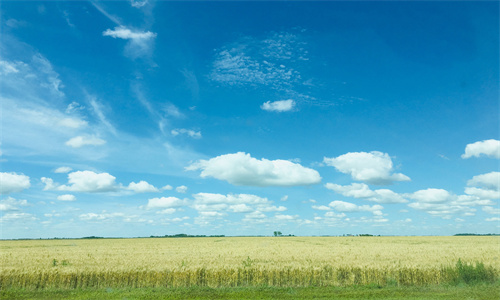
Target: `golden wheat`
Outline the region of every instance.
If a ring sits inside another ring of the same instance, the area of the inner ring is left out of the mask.
[[[394,284],[411,285],[438,284],[452,280],[455,272],[451,268],[460,260],[466,263],[482,262],[495,277],[500,273],[499,237],[484,237],[248,237],[188,238],[64,240],[0,241],[0,287],[47,288],[126,287],[191,286],[321,286],[367,284]]]

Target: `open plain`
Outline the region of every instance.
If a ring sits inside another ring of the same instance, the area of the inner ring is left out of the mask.
[[[374,285],[412,286],[435,285],[472,281],[496,281],[500,272],[500,238],[495,236],[474,236],[464,237],[455,236],[451,237],[247,237],[177,238],[97,239],[24,240],[0,241],[1,270],[0,281],[2,288],[45,289],[107,288],[204,287],[296,287]]]

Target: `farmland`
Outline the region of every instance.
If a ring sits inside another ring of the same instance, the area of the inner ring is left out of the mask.
[[[49,289],[126,288],[186,288],[195,287],[218,288],[245,287],[273,287],[280,288],[361,286],[366,285],[389,286],[419,286],[448,284],[478,280],[495,283],[500,273],[500,237],[277,237],[154,238],[134,239],[17,240],[13,241],[0,241],[1,288],[34,290]]]

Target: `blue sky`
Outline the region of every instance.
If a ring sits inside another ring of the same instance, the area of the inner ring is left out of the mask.
[[[463,232],[500,233],[499,20],[499,2],[444,2],[178,2],[145,0],[141,1],[2,1],[1,6],[0,74],[1,80],[1,195],[0,206],[1,238],[35,238],[99,236],[124,237],[176,234],[272,235],[273,231],[299,235],[334,235],[368,233],[386,235],[450,235]]]

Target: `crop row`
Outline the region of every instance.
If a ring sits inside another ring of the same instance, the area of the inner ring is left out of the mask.
[[[482,263],[470,264],[464,264],[460,261],[454,266],[435,268],[416,268],[412,267],[392,268],[382,268],[336,267],[326,266],[319,268],[294,268],[276,269],[259,267],[237,268],[221,268],[209,269],[205,268],[156,271],[142,270],[114,271],[97,271],[67,272],[56,269],[52,271],[44,270],[35,270],[30,272],[8,271],[0,273],[0,287],[5,288],[25,288],[29,289],[62,288],[69,289],[73,288],[134,287],[183,287],[200,286],[219,287],[252,286],[298,287],[311,286],[340,286],[376,284],[381,286],[390,285],[421,285],[466,282],[465,283],[480,282],[492,282],[498,279],[499,271],[491,267],[485,267]]]

